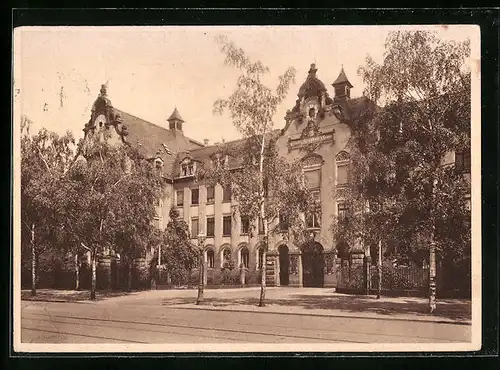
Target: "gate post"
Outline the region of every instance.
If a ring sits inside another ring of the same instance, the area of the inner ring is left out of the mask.
[[[298,255],[298,271],[299,283],[299,287],[303,287],[303,266],[302,255],[301,251]]]

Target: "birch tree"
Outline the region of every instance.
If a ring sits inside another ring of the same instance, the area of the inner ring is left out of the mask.
[[[470,53],[470,41],[457,42],[440,40],[434,33],[421,31],[390,32],[386,41],[383,61],[378,63],[368,56],[364,65],[358,71],[367,86],[364,93],[374,101],[385,106],[375,115],[370,123],[377,134],[378,139],[372,149],[384,159],[383,175],[394,183],[391,187],[379,189],[380,195],[390,198],[391,203],[397,205],[397,222],[391,223],[390,234],[394,240],[404,241],[400,246],[405,254],[423,252],[430,264],[429,273],[429,311],[434,312],[436,308],[436,253],[443,258],[453,255],[467,258],[470,248],[470,213],[467,209],[464,197],[470,189],[466,177],[452,166],[447,166],[444,159],[447,154],[455,151],[470,150],[470,130],[471,126],[470,105],[470,69],[467,63]]]
[[[251,220],[262,220],[263,228],[263,249],[261,269],[261,286],[259,306],[265,306],[266,282],[265,264],[270,233],[279,231],[271,228],[279,213],[286,214],[289,223],[293,226],[290,230],[299,238],[304,226],[299,214],[304,211],[312,198],[308,193],[303,179],[301,169],[298,163],[289,163],[279,156],[275,144],[277,132],[273,130],[274,126],[273,118],[280,103],[284,100],[291,84],[295,82],[295,68],[289,67],[278,79],[278,85],[274,91],[263,84],[263,77],[271,71],[262,62],[251,60],[243,50],[222,35],[215,39],[225,57],[225,64],[239,70],[240,74],[237,79],[235,91],[227,98],[217,100],[214,104],[214,114],[229,113],[235,127],[245,139],[240,145],[223,147],[222,151],[228,151],[229,155],[240,159],[239,168],[235,171],[223,166],[210,166],[199,172],[200,176],[233,188],[233,195],[237,209]]]
[[[66,231],[72,240],[72,244],[90,253],[92,274],[90,299],[96,299],[97,271],[97,261],[98,257],[109,253],[112,248],[123,253],[129,264],[134,257],[143,252],[148,243],[148,238],[155,213],[155,206],[159,198],[159,174],[153,168],[152,164],[135,154],[135,149],[127,146],[113,147],[104,142],[97,141],[85,148],[85,160],[78,161],[64,180],[60,182],[61,189],[59,201]]]
[[[57,183],[61,177],[65,175],[73,162],[75,142],[73,135],[69,132],[62,136],[56,134],[45,129],[41,129],[36,135],[31,135],[30,130],[31,122],[25,115],[21,121],[21,223],[22,227],[21,232],[23,244],[29,244],[31,252],[31,273],[32,281],[31,294],[36,296],[37,272],[38,268],[37,261],[41,253],[51,249],[55,254],[63,244],[61,239],[60,226],[54,196],[58,190]]]

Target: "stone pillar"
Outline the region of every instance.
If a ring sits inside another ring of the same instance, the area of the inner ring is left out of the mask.
[[[303,287],[303,268],[302,253],[298,254],[298,267],[299,283],[299,287]]]
[[[98,286],[100,286],[104,289],[109,290],[111,290],[111,259],[109,255],[108,255],[101,257],[98,262],[98,268],[100,271],[99,278],[100,282],[98,282]]]

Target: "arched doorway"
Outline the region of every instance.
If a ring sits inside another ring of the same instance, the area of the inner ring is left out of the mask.
[[[280,270],[279,273],[280,285],[283,286],[288,286],[289,284],[289,253],[288,255],[289,250],[287,246],[286,245],[282,245],[278,247],[279,257],[279,266]]]
[[[302,250],[303,268],[303,287],[323,287],[324,283],[324,266],[325,264],[323,252],[323,248],[321,244],[316,242],[314,242],[305,245]]]

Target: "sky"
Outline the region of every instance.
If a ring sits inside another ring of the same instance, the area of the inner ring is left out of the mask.
[[[261,61],[271,69],[265,81],[270,88],[277,86],[278,78],[290,65],[297,70],[296,80],[274,118],[275,128],[283,128],[285,112],[294,106],[299,87],[305,81],[311,62],[316,64],[318,78],[323,81],[332,97],[334,92],[331,84],[338,75],[342,66],[353,86],[351,97],[362,96],[364,85],[357,72],[368,54],[380,63],[383,57],[385,39],[394,26],[242,26],[220,27],[216,26],[132,27],[80,27],[23,27],[15,30],[13,59],[14,67],[14,125],[23,113],[33,121],[33,132],[43,127],[61,134],[70,129],[77,138],[82,137],[84,124],[90,119],[90,111],[102,84],[107,83],[109,97],[114,107],[164,127],[169,127],[166,121],[176,106],[185,123],[183,129],[187,136],[200,141],[208,138],[211,143],[236,139],[241,136],[233,126],[229,115],[217,116],[212,113],[213,103],[219,98],[227,98],[233,91],[238,73],[236,69],[224,65],[224,57],[214,40],[215,35],[224,34],[244,50],[251,59]],[[442,38],[460,40],[476,35],[478,28],[467,26],[429,26]]]

